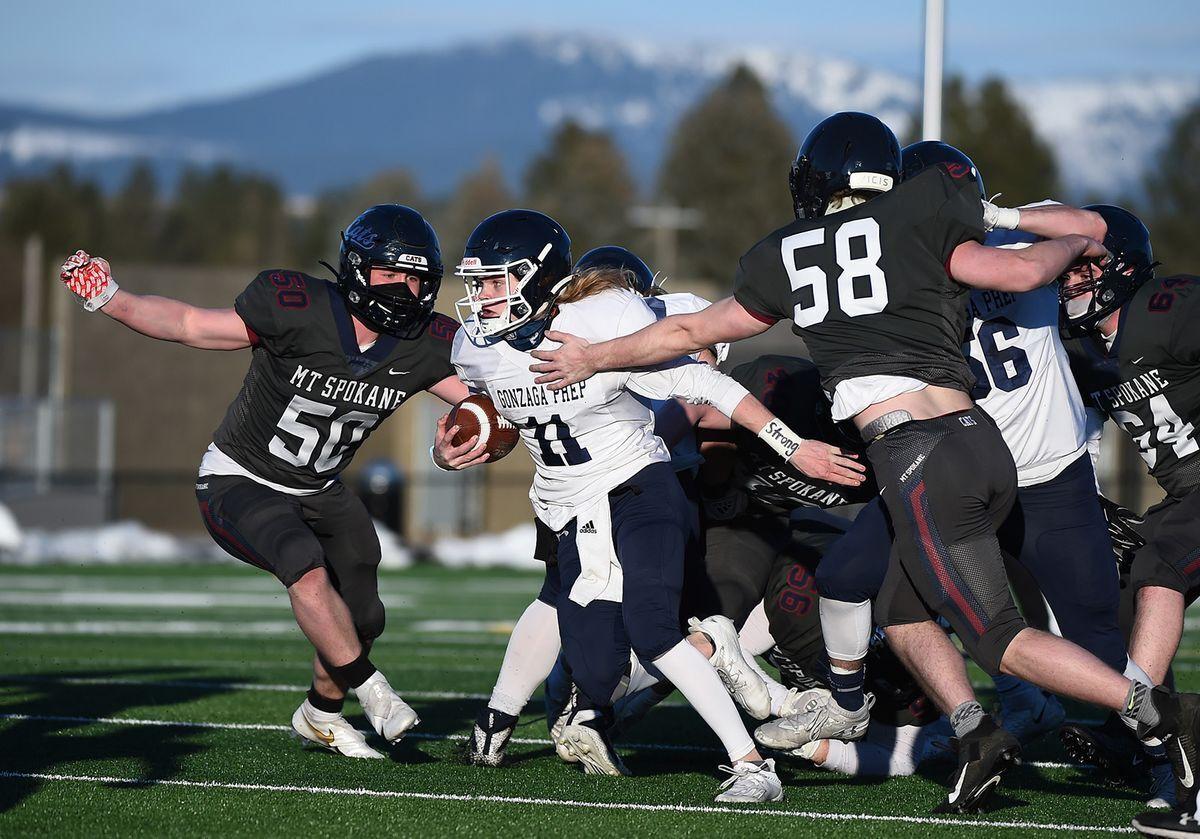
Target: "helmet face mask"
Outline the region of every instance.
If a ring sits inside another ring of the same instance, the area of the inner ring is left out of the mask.
[[[570,239],[556,222],[543,214],[524,210],[511,210],[496,214],[482,222],[471,235],[455,274],[464,280],[466,295],[455,303],[458,317],[469,340],[481,347],[503,339],[521,348],[539,343],[548,325],[555,298],[570,279]],[[484,296],[484,282],[504,280],[505,290],[500,295]]]
[[[1088,278],[1083,280],[1073,279],[1068,273],[1059,279],[1060,331],[1068,337],[1080,337],[1096,329],[1103,320],[1126,304],[1143,284],[1153,278],[1155,266],[1148,229],[1133,213],[1112,205],[1090,205],[1083,208],[1099,213],[1106,222],[1107,230],[1103,244],[1113,256],[1101,266],[1088,266]]]
[[[375,330],[402,339],[413,339],[423,332],[432,317],[443,273],[440,247],[435,233],[419,213],[401,205],[378,205],[363,212],[343,233],[336,276],[339,289],[354,316]],[[374,268],[381,268],[419,278],[419,286],[415,295],[406,281],[372,285],[370,279]]]
[[[797,218],[815,219],[824,215],[836,197],[852,193],[881,193],[891,190],[901,177],[901,156],[899,143],[892,131],[874,116],[857,112],[841,112],[826,119],[811,130],[802,144],[789,174],[789,185]]]

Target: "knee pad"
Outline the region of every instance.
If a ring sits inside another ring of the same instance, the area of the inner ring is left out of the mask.
[[[356,607],[348,603],[357,634],[361,640],[365,642],[374,640],[382,634],[385,626],[385,608],[382,602],[378,597],[374,597],[371,601]]]

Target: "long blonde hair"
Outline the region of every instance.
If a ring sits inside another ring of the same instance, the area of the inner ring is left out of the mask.
[[[632,271],[626,269],[606,267],[598,267],[585,270],[572,276],[559,295],[556,302],[560,305],[577,302],[609,289],[631,289],[636,279]]]

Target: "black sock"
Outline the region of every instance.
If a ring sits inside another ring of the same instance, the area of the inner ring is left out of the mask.
[[[363,652],[354,660],[344,665],[338,666],[328,666],[330,672],[351,687],[356,688],[360,686],[378,670],[370,661],[367,653]]]
[[[332,699],[321,695],[313,684],[308,691],[308,702],[315,708],[321,711],[329,713],[341,713],[344,705],[344,698]]]

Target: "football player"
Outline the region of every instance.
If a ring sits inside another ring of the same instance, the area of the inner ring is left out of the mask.
[[[682,397],[711,403],[747,427],[805,473],[855,486],[862,482],[862,466],[833,446],[799,438],[734,381],[678,353],[665,366],[628,373],[610,373],[576,387],[550,391],[532,380],[530,351],[543,345],[550,323],[602,339],[632,332],[656,321],[641,297],[629,290],[625,272],[602,269],[571,275],[570,238],[555,221],[531,210],[509,210],[487,218],[471,234],[457,272],[466,281],[467,295],[457,303],[463,328],[455,339],[452,359],[464,382],[489,394],[499,411],[519,428],[536,466],[530,495],[537,517],[558,534],[557,552],[562,591],[557,607],[562,644],[581,697],[562,737],[585,767],[598,758],[609,764],[613,753],[606,734],[611,699],[633,651],[679,689],[722,741],[731,761],[718,801],[780,801],[783,792],[772,762],[762,760],[710,661],[685,639],[677,618],[684,554],[690,535],[688,506],[661,440],[653,434],[651,411],[632,394],[655,399]],[[609,765],[594,768],[609,774]]]
[[[832,398],[834,420],[852,419],[864,440],[896,535],[892,559],[876,611],[902,661],[936,674],[939,685],[921,684],[952,721],[960,748],[954,787],[939,809],[973,809],[1020,753],[1018,741],[988,718],[972,693],[961,657],[930,615],[948,619],[970,654],[988,672],[1016,675],[1055,693],[1120,711],[1144,735],[1170,740],[1174,751],[1191,742],[1200,697],[1174,694],[1131,681],[1070,641],[1026,627],[1011,598],[996,533],[1012,507],[1017,480],[1011,454],[990,417],[969,400],[974,379],[961,351],[970,288],[1023,293],[1050,283],[1072,264],[1108,257],[1103,245],[1087,235],[1068,234],[1016,250],[984,247],[985,221],[974,174],[964,167],[937,165],[902,183],[900,144],[882,121],[865,114],[841,112],[820,123],[804,141],[790,175],[797,220],[758,242],[740,261],[734,295],[695,315],[670,317],[628,336],[598,344],[557,331],[548,336],[564,345],[557,350],[535,352],[540,382],[554,389],[576,387],[595,372],[658,363],[708,344],[753,336],[786,318],[804,339]],[[1012,213],[1033,233],[1064,218],[1056,207],[1002,213],[1005,226],[1015,226]]]
[[[1200,419],[1200,339],[1193,331],[1200,305],[1200,278],[1192,275],[1156,276],[1149,230],[1134,214],[1113,205],[1094,205],[1109,225],[1105,243],[1115,258],[1101,269],[1074,268],[1062,280],[1060,292],[1063,330],[1078,339],[1069,343],[1076,375],[1090,405],[1118,424],[1134,440],[1151,474],[1166,493],[1166,499],[1147,510],[1141,532],[1147,543],[1135,552],[1129,585],[1136,594],[1136,609],[1129,654],[1158,685],[1164,680],[1182,635],[1184,610],[1200,592],[1200,447],[1195,426]],[[1178,808],[1170,813],[1146,812],[1133,821],[1141,832],[1171,837],[1198,834],[1194,753],[1185,755],[1190,762],[1179,791]]]
[[[376,581],[381,548],[368,511],[338,478],[366,437],[411,396],[425,389],[452,404],[469,395],[450,363],[450,350],[457,323],[432,312],[444,269],[437,236],[419,212],[401,205],[377,205],[363,212],[342,234],[336,283],[283,269],[262,271],[227,309],[204,309],[170,298],[135,294],[117,287],[108,262],[79,250],[62,265],[61,278],[88,311],[99,311],[143,335],[208,350],[251,350],[246,378],[201,461],[196,493],[204,523],[215,542],[234,557],[272,574],[286,587],[297,624],[315,648],[312,685],[291,722],[302,741],[354,758],[383,758],[341,714],[346,693],[353,688],[370,724],[388,742],[398,741],[419,719],[369,659],[370,647],[383,631],[385,616]],[[462,448],[448,453],[457,464],[465,458]]]
[[[560,658],[561,647],[558,630],[556,606],[560,590],[555,532],[535,517],[536,538],[535,559],[546,564],[546,577],[540,592],[514,625],[497,679],[487,705],[479,713],[467,745],[467,760],[478,766],[499,766],[503,762],[506,749],[521,713],[538,685],[547,680]],[[624,247],[608,245],[589,250],[573,265],[572,275],[603,267],[624,272],[630,288],[644,297],[654,316],[699,311],[711,304],[702,298],[686,293],[665,294],[654,284],[654,274],[642,259]],[[701,460],[683,411],[674,400],[647,402],[655,413],[655,431],[671,452],[672,466],[688,493],[691,473]],[[547,694],[564,693],[554,698],[546,721],[556,742],[563,726],[556,725],[570,689],[569,678],[564,674],[553,682],[558,689],[548,686]],[[727,350],[727,345],[698,353],[695,357],[715,366]],[[724,648],[711,653],[720,672],[736,673],[736,660],[731,667],[723,660],[730,657]],[[646,674],[634,655],[630,663],[631,673]],[[639,684],[635,676],[632,689],[636,692]]]
[[[1058,333],[1056,288],[1049,286],[1020,294],[973,290],[970,301],[971,321],[964,353],[977,379],[970,396],[995,420],[1017,463],[1017,501],[998,533],[1002,551],[1029,572],[1048,602],[1063,636],[1075,642],[1129,677],[1150,684],[1149,677],[1128,659],[1117,619],[1119,592],[1105,516],[1095,492],[1096,481],[1087,452],[1088,433],[1085,412]],[[1058,727],[1065,715],[1058,700],[1002,673],[996,679],[1006,726],[1023,740]],[[836,614],[838,610],[870,610],[862,591],[867,581],[883,579],[880,570],[865,572],[861,555],[843,568],[823,566],[822,609]],[[904,176],[911,179],[935,164],[948,164],[975,170],[974,164],[958,149],[937,141],[923,141],[903,149]],[[1037,237],[1019,231],[996,230],[988,234],[985,244],[1002,247],[1025,247]],[[866,619],[856,631],[857,648],[851,661],[865,655],[870,629]],[[841,736],[831,719],[826,719],[824,736]],[[854,603],[842,592],[857,592],[862,599]],[[839,632],[826,626],[826,636],[840,637]],[[840,656],[830,650],[836,669]],[[844,704],[844,691],[834,694]],[[979,178],[979,195],[986,197]]]

